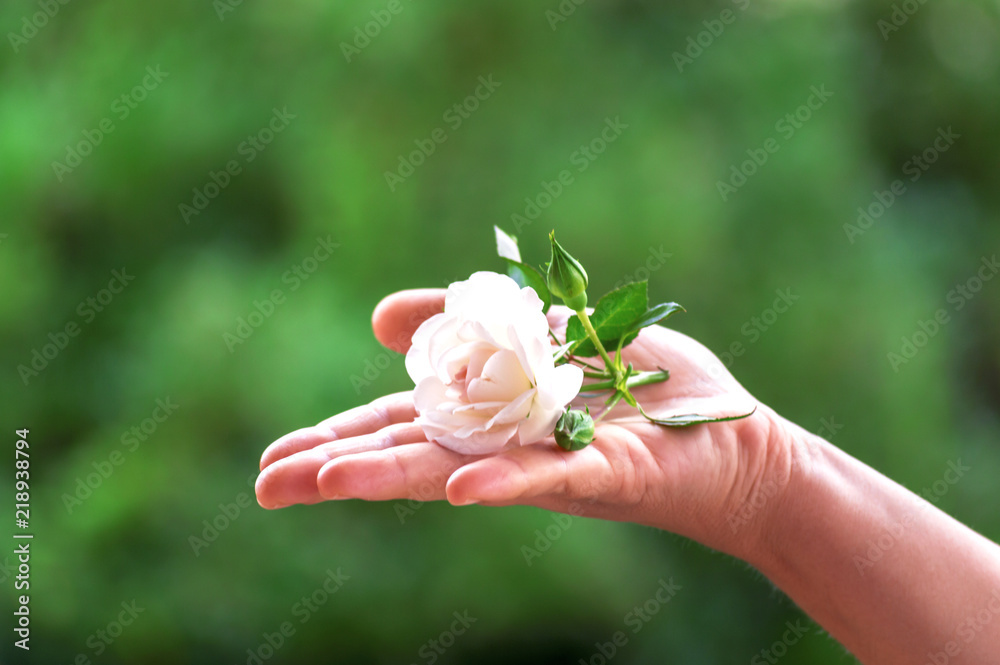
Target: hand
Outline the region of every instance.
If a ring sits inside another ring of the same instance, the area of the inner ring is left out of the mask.
[[[762,404],[750,418],[672,429],[650,423],[622,404],[598,424],[594,443],[579,452],[563,452],[551,437],[539,443],[484,456],[462,455],[427,441],[417,424],[411,391],[387,396],[276,440],[263,454],[256,490],[259,503],[268,509],[351,497],[368,500],[413,499],[422,501],[446,499],[455,505],[529,505],[577,515],[640,523],[672,531],[743,558],[760,536],[764,515],[755,515],[737,529],[731,520],[763,486],[771,497],[787,484],[791,465],[789,424]],[[634,389],[637,398],[654,417],[693,413],[718,416],[748,413],[757,403],[707,348],[683,334],[659,326],[647,327],[623,354],[639,370],[669,369],[669,381]],[[378,304],[373,317],[374,334],[385,346],[404,353],[418,324],[443,308],[444,290],[417,290],[395,293]],[[548,317],[559,335],[571,312],[554,306]],[[589,403],[595,415],[601,409],[599,401]]]

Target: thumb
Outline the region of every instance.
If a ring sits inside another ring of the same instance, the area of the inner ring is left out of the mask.
[[[372,326],[376,339],[387,348],[404,354],[410,348],[412,335],[421,324],[433,315],[443,312],[446,291],[442,289],[416,289],[397,292],[386,297],[373,309]]]

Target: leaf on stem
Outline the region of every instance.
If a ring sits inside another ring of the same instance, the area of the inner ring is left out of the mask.
[[[507,264],[508,270],[508,274],[521,288],[530,287],[536,292],[544,304],[543,312],[547,313],[552,303],[552,297],[546,284],[545,279],[538,270],[529,265],[512,260],[504,256],[504,260]]]
[[[660,323],[662,321],[678,311],[686,311],[681,305],[675,302],[661,303],[649,309],[642,315],[632,323],[628,330],[628,333],[637,332],[643,328]]]
[[[630,326],[648,310],[647,281],[628,284],[605,295],[598,301],[590,318],[598,337],[605,346],[616,346],[623,335],[634,337],[638,332],[629,334]],[[597,349],[587,337],[586,331],[578,316],[574,315],[568,321],[566,333],[567,342],[576,342],[571,350],[571,354],[583,357],[592,357],[597,355]]]
[[[695,414],[684,414],[672,416],[665,418],[655,418],[650,416],[643,410],[641,406],[637,406],[640,412],[649,421],[663,426],[672,427],[685,427],[698,424],[721,422],[742,419],[751,416],[756,410],[756,406],[748,413],[734,416],[716,417],[706,416]]]

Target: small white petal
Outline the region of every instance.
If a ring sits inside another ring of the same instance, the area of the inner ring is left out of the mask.
[[[499,227],[494,226],[497,246],[497,251],[499,256],[519,263],[522,262],[516,239],[502,231]]]

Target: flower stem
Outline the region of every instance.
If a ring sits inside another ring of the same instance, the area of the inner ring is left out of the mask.
[[[582,309],[576,313],[589,337],[596,347],[608,370],[617,378],[619,375],[619,371],[616,365],[612,361],[600,340],[595,330],[585,309]]]
[[[594,421],[595,425],[601,421],[617,404],[624,396],[622,392],[617,392],[611,399],[608,403],[605,408],[602,412]]]
[[[629,377],[626,387],[631,388],[663,382],[669,378],[669,374],[664,371],[652,371],[648,372],[640,372]],[[618,383],[614,380],[585,384],[584,389],[589,392],[616,388]]]

